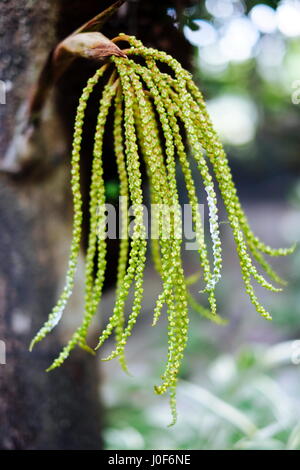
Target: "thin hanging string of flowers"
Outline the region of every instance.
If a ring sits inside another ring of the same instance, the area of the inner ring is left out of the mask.
[[[76,345],[90,352],[95,352],[87,343],[88,329],[101,301],[106,265],[105,212],[105,191],[103,169],[103,140],[107,118],[110,112],[114,113],[113,137],[120,187],[121,220],[122,224],[117,276],[116,297],[113,311],[99,338],[97,349],[115,332],[115,349],[104,361],[117,357],[126,372],[125,346],[142,308],[144,271],[146,260],[147,241],[144,220],[141,162],[144,161],[149,181],[152,207],[166,208],[170,219],[169,230],[166,235],[163,213],[153,214],[156,234],[151,240],[153,262],[161,278],[162,290],[157,299],[153,312],[153,325],[157,324],[165,305],[168,324],[168,353],[161,384],[155,387],[155,393],[162,394],[169,391],[173,424],[176,420],[176,385],[188,337],[188,303],[203,316],[221,324],[225,321],[217,315],[215,288],[221,276],[222,258],[215,180],[221,193],[235,241],[246,291],[259,314],[270,320],[270,315],[258,301],[252,283],[252,278],[265,288],[276,292],[280,290],[264,278],[253,264],[251,255],[271,279],[280,284],[284,283],[264,258],[264,254],[275,256],[287,255],[295,249],[272,249],[257,238],[252,232],[237,195],[226,155],[209,118],[203,98],[188,72],[183,69],[177,61],[165,53],[146,47],[133,37],[121,34],[112,42],[125,41],[131,46],[124,51],[128,57],[113,56],[89,79],[80,99],[75,120],[73,142],[71,180],[74,208],[73,235],[65,287],[49,318],[33,339],[30,348],[43,339],[58,323],[72,293],[82,234],[82,198],[80,190],[80,158],[83,126],[87,104],[95,86],[111,66],[112,71],[103,90],[96,127],[90,190],[90,226],[85,268],[85,303],[82,322],[48,370],[54,369],[62,364]],[[189,285],[200,277],[185,278],[182,259],[181,221],[176,172],[177,159],[183,175],[192,213],[192,220],[198,245],[199,263],[202,269],[204,285],[198,291],[208,293],[209,310],[197,303],[189,291]],[[188,152],[196,162],[205,191],[209,214],[212,262],[204,235],[203,221],[198,208],[197,183],[192,174]],[[131,205],[133,209],[134,223],[132,236],[128,237],[129,225],[128,210]],[[169,68],[169,74],[160,70],[161,63]],[[133,285],[134,295],[130,306],[129,293]],[[135,57],[142,58],[143,65],[134,61]],[[182,135],[183,128],[189,149]],[[213,178],[208,162],[213,170]]]

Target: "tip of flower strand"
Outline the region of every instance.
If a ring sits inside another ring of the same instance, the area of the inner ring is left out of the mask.
[[[269,321],[272,321],[272,316],[267,312],[260,315],[262,316],[262,317]]]
[[[102,360],[100,361],[107,362],[118,357],[122,369],[127,375],[132,377],[134,375],[130,373],[125,359],[122,353],[122,352],[113,351],[108,357],[100,359]]]
[[[84,350],[90,354],[95,356],[96,354],[95,350],[90,347],[85,343],[78,343],[79,347]]]
[[[128,376],[133,377],[133,375],[129,370],[127,365],[126,362],[123,362],[120,357],[119,360],[122,370],[128,375]]]
[[[172,427],[176,424],[177,420],[177,416],[175,417],[173,417],[171,423],[170,422],[167,426],[168,428]]]
[[[36,342],[33,340],[30,342],[29,349],[28,347],[29,352],[33,352],[32,351],[34,347]]]
[[[32,352],[32,351],[35,346],[40,340],[40,338],[39,340],[36,336],[35,339],[34,337],[30,343],[29,347],[29,351]]]
[[[104,341],[104,340],[100,338],[98,342],[98,343],[94,349],[96,351],[103,345]]]
[[[55,360],[46,370],[46,372],[49,372],[59,367],[59,365],[55,363]]]
[[[295,242],[291,247],[284,249],[282,249],[282,252],[280,254],[283,256],[289,255],[293,253],[294,253],[294,252],[298,246],[299,244],[299,242]]]
[[[258,281],[256,281],[266,289],[274,293],[278,293],[283,291],[283,288],[281,287],[276,287],[272,284],[268,282],[267,281],[263,284]]]
[[[168,428],[173,427],[177,422],[178,415],[177,412],[172,416],[172,418],[171,422],[167,425]]]
[[[120,353],[119,353],[116,351],[113,352],[108,356],[105,358],[101,358],[101,361],[106,362],[107,362],[118,357]]]

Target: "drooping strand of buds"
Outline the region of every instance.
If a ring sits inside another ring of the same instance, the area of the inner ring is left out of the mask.
[[[72,293],[80,248],[82,221],[82,198],[80,190],[80,159],[82,135],[86,106],[94,87],[102,76],[109,76],[103,91],[95,133],[90,193],[89,219],[90,223],[85,272],[85,304],[82,322],[49,370],[60,366],[76,345],[94,353],[87,341],[89,327],[101,300],[106,264],[105,215],[105,191],[103,169],[103,141],[106,120],[112,107],[114,115],[113,139],[120,186],[122,226],[118,266],[115,305],[107,324],[101,333],[96,350],[115,332],[115,350],[105,360],[118,357],[123,368],[127,369],[124,350],[142,308],[144,271],[146,260],[147,241],[143,215],[143,200],[141,162],[145,164],[149,181],[152,205],[167,209],[171,224],[166,237],[162,214],[157,214],[156,224],[157,236],[151,239],[153,262],[161,278],[162,288],[153,310],[153,325],[157,324],[165,305],[168,324],[168,353],[161,384],[154,387],[157,394],[169,391],[173,424],[176,420],[176,386],[188,336],[188,302],[200,313],[218,323],[223,323],[216,310],[215,288],[221,276],[222,257],[216,191],[216,182],[221,193],[235,241],[246,291],[258,312],[267,319],[272,318],[257,299],[252,283],[252,278],[265,288],[274,291],[280,291],[263,277],[254,266],[251,255],[271,279],[279,283],[284,283],[264,258],[264,254],[275,256],[290,254],[294,249],[273,249],[261,242],[252,232],[237,195],[226,155],[209,118],[203,98],[188,72],[183,69],[177,61],[165,53],[144,47],[142,43],[133,37],[120,35],[113,42],[124,41],[130,44],[125,56],[114,56],[89,79],[80,99],[75,120],[72,157],[71,183],[74,205],[73,235],[65,287],[47,321],[32,341],[31,348],[45,337],[58,323]],[[177,161],[183,175],[191,208],[193,224],[198,244],[199,264],[202,270],[204,284],[198,288],[208,294],[209,310],[197,304],[189,292],[190,280],[185,277],[181,253],[181,223],[176,171]],[[212,264],[209,258],[209,249],[204,237],[203,221],[198,208],[199,202],[196,189],[199,183],[193,178],[188,152],[196,162],[201,180],[206,192],[211,240]],[[131,204],[135,221],[132,236],[128,238],[128,209]],[[133,285],[134,297],[129,307],[129,293]],[[161,64],[169,68],[169,73],[161,72]],[[106,71],[111,68],[111,75]]]

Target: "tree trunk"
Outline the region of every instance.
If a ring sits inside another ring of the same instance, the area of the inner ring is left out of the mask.
[[[28,152],[37,164],[14,176],[1,175],[0,186],[0,338],[6,344],[6,365],[0,365],[0,449],[99,449],[101,445],[100,435],[101,421],[98,386],[98,371],[96,359],[80,351],[74,352],[64,367],[47,374],[46,369],[62,347],[64,340],[61,330],[57,329],[31,353],[27,352],[30,340],[47,317],[55,302],[62,285],[67,262],[68,246],[71,236],[72,211],[69,187],[69,173],[67,151],[68,135],[61,131],[60,119],[55,108],[48,106],[46,120],[41,129],[33,138]],[[14,0],[6,0],[1,3],[1,24],[2,42],[0,78],[9,84],[6,95],[6,104],[1,105],[0,153],[5,171],[10,171],[18,154],[18,121],[22,115],[22,109],[41,66],[53,44],[57,42],[56,26],[59,12],[51,0],[18,2]],[[80,314],[81,302],[73,302],[72,315]],[[80,281],[75,288],[81,290]]]

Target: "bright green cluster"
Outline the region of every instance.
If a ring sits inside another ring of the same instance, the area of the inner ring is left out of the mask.
[[[144,47],[141,42],[132,37],[121,35],[114,41],[127,41],[130,46],[126,51],[128,58],[114,57],[90,78],[80,99],[74,126],[71,179],[74,207],[73,237],[65,287],[47,321],[32,341],[31,348],[57,325],[72,293],[82,234],[82,200],[80,186],[80,158],[83,127],[87,102],[95,85],[111,66],[113,70],[102,93],[95,135],[90,192],[89,220],[90,224],[85,273],[85,305],[82,322],[49,370],[61,365],[76,345],[94,353],[94,349],[88,346],[86,340],[90,324],[97,311],[101,298],[106,266],[105,209],[105,191],[103,169],[103,140],[107,118],[110,112],[114,112],[113,140],[120,184],[120,199],[122,219],[115,306],[107,324],[100,336],[97,350],[114,331],[116,344],[115,349],[106,360],[118,357],[122,366],[126,371],[125,346],[141,310],[143,295],[143,279],[146,260],[147,240],[144,215],[141,162],[144,162],[149,181],[152,207],[160,208],[156,214],[152,214],[152,225],[155,221],[155,235],[151,232],[151,248],[154,265],[161,278],[162,287],[153,311],[153,326],[165,310],[168,322],[168,353],[161,384],[154,387],[157,394],[169,392],[174,423],[176,419],[176,385],[188,337],[188,302],[198,312],[219,324],[225,322],[216,313],[215,287],[221,277],[222,257],[217,202],[215,187],[217,182],[226,210],[235,241],[246,291],[258,312],[268,320],[272,317],[259,302],[253,288],[252,279],[271,291],[280,291],[264,278],[253,264],[251,255],[273,281],[284,283],[265,260],[264,254],[275,256],[290,254],[294,249],[272,249],[261,242],[252,232],[238,199],[226,156],[209,118],[203,98],[190,76],[175,59],[162,52]],[[191,295],[188,286],[199,279],[185,278],[182,260],[181,216],[176,176],[177,167],[182,171],[191,208],[193,224],[198,246],[199,261],[204,283],[201,292],[207,292],[210,310],[200,306]],[[187,153],[187,147],[197,166],[206,194],[206,202],[208,207],[211,244],[211,257],[204,236],[203,222],[198,208],[199,200]],[[133,233],[128,237],[129,222],[128,213],[129,205],[133,208],[134,222]],[[161,63],[168,66],[170,73],[161,72]],[[169,217],[169,231],[165,230],[165,216]],[[134,61],[135,57],[143,58],[143,65]],[[132,301],[129,295],[132,288],[134,293]]]

